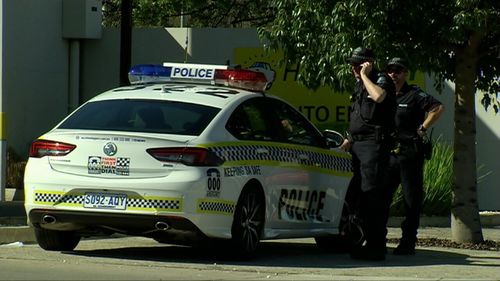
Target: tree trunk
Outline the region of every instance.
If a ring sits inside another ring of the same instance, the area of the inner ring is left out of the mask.
[[[477,197],[476,147],[475,142],[476,133],[475,92],[474,82],[477,74],[477,62],[478,58],[477,49],[480,40],[480,36],[476,34],[471,36],[467,45],[456,53],[455,105],[454,118],[455,122],[454,131],[453,189],[453,195],[451,213],[451,218],[452,240],[461,243],[467,242],[472,243],[479,243],[484,241],[481,227]]]

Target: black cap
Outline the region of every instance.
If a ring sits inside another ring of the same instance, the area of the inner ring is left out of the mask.
[[[375,58],[375,56],[374,52],[370,49],[362,47],[357,47],[357,48],[353,50],[351,57],[347,59],[347,62],[351,64],[361,64],[368,61],[373,62]]]
[[[408,70],[408,62],[404,59],[399,57],[395,57],[388,61],[387,68],[393,67],[397,67],[401,68],[405,70]]]

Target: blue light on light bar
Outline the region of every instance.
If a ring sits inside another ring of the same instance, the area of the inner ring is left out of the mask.
[[[161,65],[145,64],[141,65],[136,65],[131,68],[128,75],[129,77],[129,81],[131,84],[146,83],[151,83],[163,81],[170,81],[172,67],[165,67]]]

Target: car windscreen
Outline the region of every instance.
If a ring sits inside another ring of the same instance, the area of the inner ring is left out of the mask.
[[[180,102],[148,100],[123,99],[121,100],[110,100],[91,102],[84,105],[75,112],[61,124],[57,128],[64,129],[101,130],[157,133],[188,135],[199,135],[207,126],[221,109],[198,104]]]

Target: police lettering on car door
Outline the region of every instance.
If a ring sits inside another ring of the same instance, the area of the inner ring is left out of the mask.
[[[324,221],[322,214],[321,214],[324,208],[324,203],[326,195],[325,191],[310,190],[286,189],[281,189],[278,207],[278,217],[280,220],[317,221]]]

